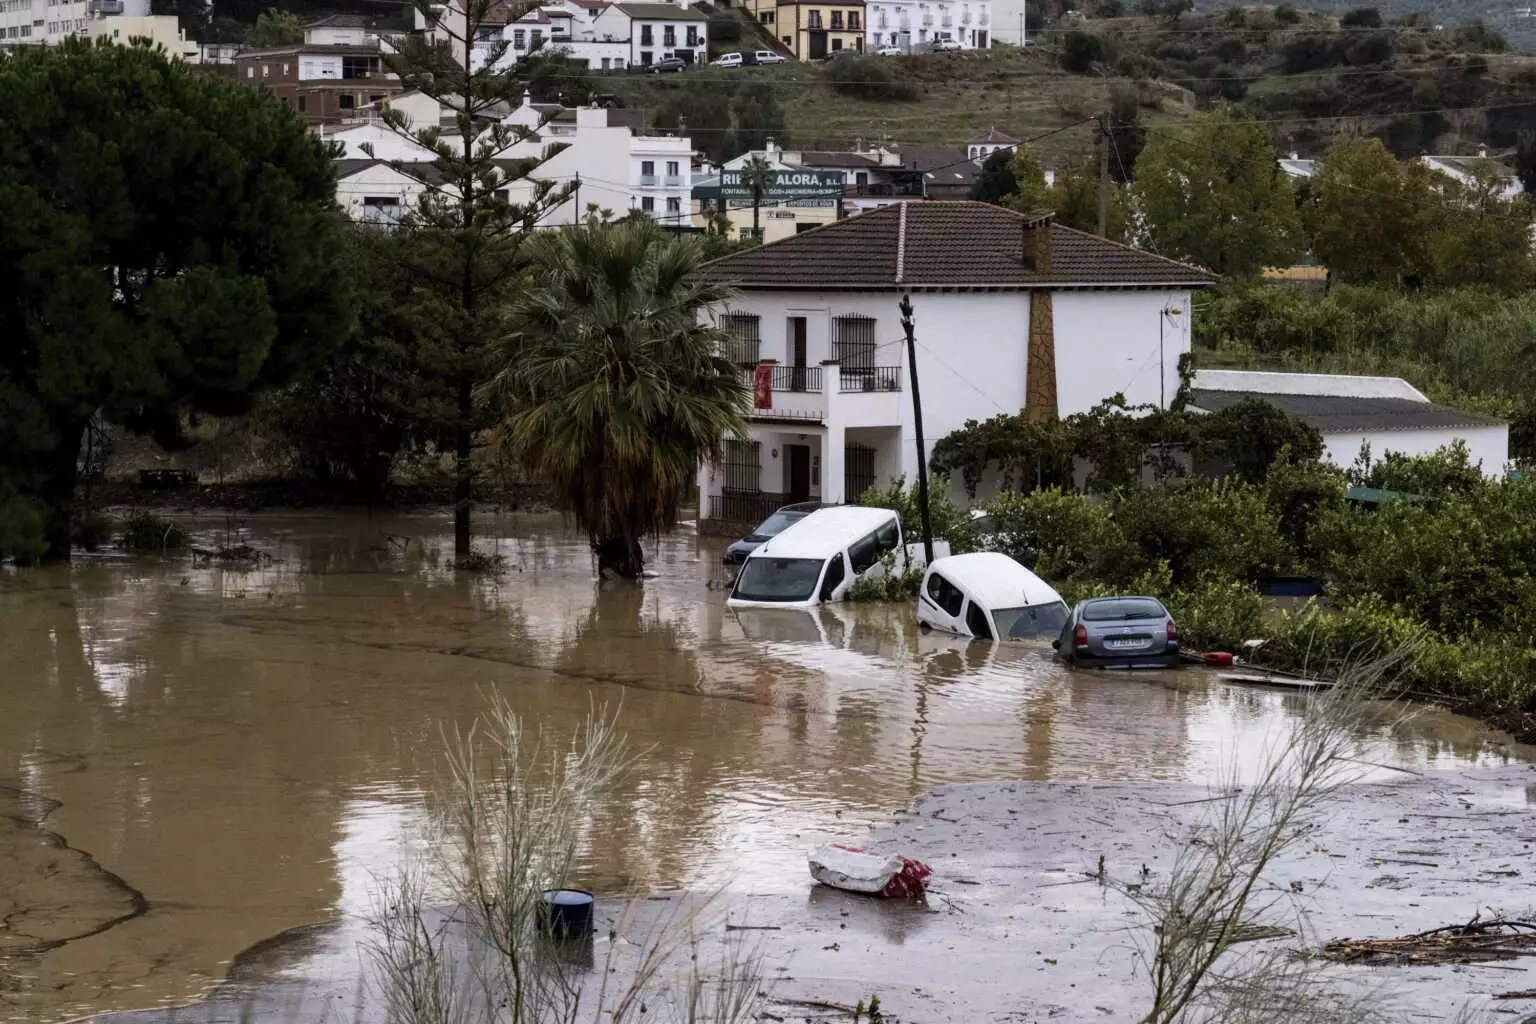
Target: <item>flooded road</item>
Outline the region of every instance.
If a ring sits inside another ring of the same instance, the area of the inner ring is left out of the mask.
[[[1210,683],[1199,674],[1075,675],[1050,662],[1046,647],[964,645],[917,633],[909,607],[841,607],[819,613],[731,613],[718,587],[720,541],[681,530],[654,551],[655,578],[640,584],[596,584],[584,541],[548,517],[486,519],[477,546],[506,558],[499,578],[452,573],[450,525],[444,517],[267,516],[245,521],[241,538],[275,557],[251,572],[194,566],[189,558],[89,557],[68,568],[0,572],[0,980],[0,1020],[59,1020],[90,1012],[187,1002],[208,989],[240,951],[292,926],[366,913],[374,878],[395,864],[439,765],[440,724],[468,724],[493,686],[533,723],[568,734],[595,703],[622,706],[622,727],[647,754],[593,823],[580,876],[600,892],[729,886],[745,893],[804,891],[805,850],[825,840],[857,834],[940,784],[993,780],[1207,783],[1261,756],[1264,741],[1293,713],[1295,697]],[[1463,720],[1429,712],[1380,744],[1382,758],[1410,767],[1498,764],[1531,755]],[[224,541],[227,523],[215,516],[191,524],[201,542]]]

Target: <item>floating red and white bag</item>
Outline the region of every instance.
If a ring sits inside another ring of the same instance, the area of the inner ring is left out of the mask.
[[[874,853],[841,844],[830,844],[815,851],[810,857],[809,866],[812,877],[821,884],[848,891],[891,898],[905,898],[922,895],[925,890],[925,881],[932,873],[931,868],[921,862],[900,856]]]

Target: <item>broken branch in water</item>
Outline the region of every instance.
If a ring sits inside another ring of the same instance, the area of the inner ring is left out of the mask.
[[[1405,937],[1390,939],[1342,940],[1329,943],[1319,954],[1322,958],[1336,962],[1374,966],[1394,966],[1474,963],[1512,959],[1536,955],[1536,922],[1496,918],[1486,922],[1475,918],[1466,924],[1445,926]]]

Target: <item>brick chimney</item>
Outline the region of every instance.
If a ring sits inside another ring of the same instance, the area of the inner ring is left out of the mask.
[[[1024,416],[1027,422],[1041,423],[1056,419],[1058,413],[1058,392],[1054,343],[1053,295],[1047,287],[1029,290],[1029,303]],[[1050,238],[1053,216],[1048,213],[1024,218],[1022,228],[1022,249],[1024,265],[1035,274],[1048,275],[1052,273],[1052,247]]]
[[[1026,216],[1021,221],[1022,241],[1022,259],[1025,267],[1038,274],[1047,275],[1052,273],[1053,261],[1051,239],[1051,229],[1053,214],[1046,213]]]

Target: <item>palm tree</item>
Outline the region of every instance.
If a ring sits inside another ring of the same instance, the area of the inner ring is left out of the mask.
[[[748,391],[732,363],[721,355],[726,335],[716,327],[700,323],[699,310],[726,300],[729,289],[698,279],[699,249],[692,239],[663,233],[649,222],[591,223],[538,239],[530,288],[515,310],[516,331],[503,348],[503,367],[492,384],[504,405],[509,440],[527,467],[551,485],[558,500],[588,533],[600,569],[633,579],[644,569],[640,540],[676,525],[679,504],[695,478],[701,460],[718,460],[723,437],[744,434]]]
[[[741,167],[741,180],[743,185],[751,189],[753,198],[753,238],[761,238],[759,223],[759,211],[763,194],[772,189],[776,181],[776,171],[770,163],[760,155],[752,155]]]

